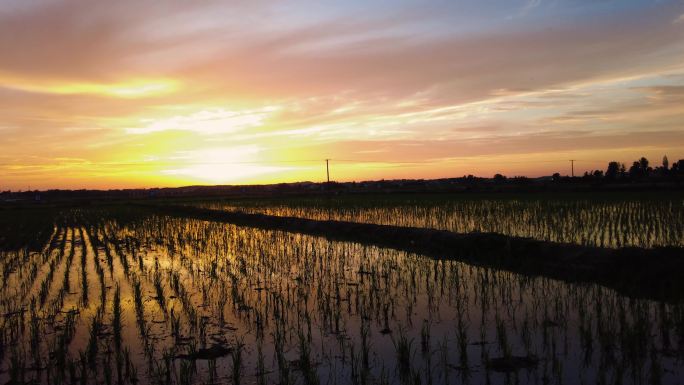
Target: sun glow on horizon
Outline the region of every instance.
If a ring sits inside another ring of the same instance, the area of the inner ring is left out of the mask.
[[[292,167],[276,166],[270,166],[259,163],[259,155],[262,149],[255,145],[227,148],[212,148],[181,153],[176,157],[177,167],[172,167],[161,170],[162,175],[174,176],[202,182],[219,183],[229,183],[239,181],[246,178],[262,177],[266,174],[285,172],[293,169]]]

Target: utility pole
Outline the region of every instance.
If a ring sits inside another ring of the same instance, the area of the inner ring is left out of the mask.
[[[574,176],[574,161],[577,161],[573,159],[572,159],[568,161],[572,162],[571,163],[571,174],[573,178]]]
[[[326,163],[326,167],[327,181],[328,185],[330,183],[329,170],[329,160],[331,159],[325,159]]]

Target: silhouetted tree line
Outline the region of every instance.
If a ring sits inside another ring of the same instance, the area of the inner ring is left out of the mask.
[[[625,164],[614,161],[609,162],[606,171],[596,170],[585,172],[583,178],[586,179],[603,179],[611,181],[622,180],[641,180],[649,178],[667,179],[668,178],[679,178],[684,177],[684,158],[670,165],[668,157],[664,155],[661,165],[652,167],[648,159],[643,157],[633,162],[629,169]]]

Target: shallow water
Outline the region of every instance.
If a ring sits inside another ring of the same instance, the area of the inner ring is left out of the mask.
[[[66,228],[56,228],[53,240],[41,253],[3,253],[1,302],[2,362],[1,383],[13,376],[44,383],[47,378],[79,381],[85,377],[102,382],[147,383],[234,383],[237,375],[242,383],[473,383],[680,383],[684,375],[684,306],[625,298],[599,285],[579,285],[427,258],[398,251],[283,232],[259,230],[203,221],[152,216],[129,221],[99,220],[109,214],[76,212]],[[230,354],[210,360],[190,360],[182,358],[214,345],[232,350]],[[49,290],[41,302],[40,290],[49,279]],[[10,263],[17,258],[25,260],[22,264]],[[94,331],[93,320],[102,324]]]

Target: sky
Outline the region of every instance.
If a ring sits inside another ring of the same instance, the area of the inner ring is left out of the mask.
[[[575,159],[575,173],[604,168],[610,160],[630,163],[643,155],[658,165],[665,154],[671,161],[684,158],[684,0],[628,0],[272,1],[265,0],[183,1],[0,0],[0,189],[128,188],[220,184],[243,184],[325,180],[325,159],[330,159],[331,179],[341,181],[380,179],[508,175],[538,176],[570,172],[570,159]]]

